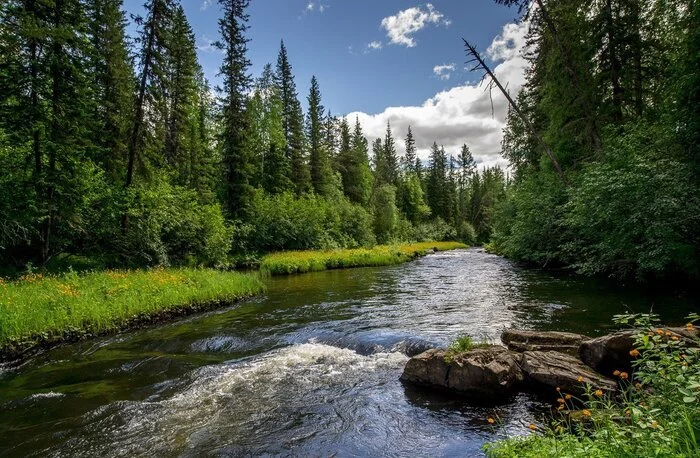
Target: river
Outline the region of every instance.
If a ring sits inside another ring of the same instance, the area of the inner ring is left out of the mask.
[[[522,268],[477,248],[434,254],[400,266],[340,270],[269,279],[266,295],[210,313],[151,328],[60,347],[36,357],[17,368],[0,370],[0,456],[431,456],[480,456],[482,444],[508,434],[524,434],[528,423],[547,409],[547,405],[527,394],[502,399],[495,405],[441,395],[404,385],[398,380],[408,355],[428,345],[445,345],[462,333],[494,342],[505,327],[563,330],[598,335],[612,328],[611,316],[628,311],[649,311],[651,307],[670,323],[680,323],[685,314],[697,309],[698,303],[688,298],[663,296],[604,282]],[[498,426],[487,425],[488,416],[499,417]]]

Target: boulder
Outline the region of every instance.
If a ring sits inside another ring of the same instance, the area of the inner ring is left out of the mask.
[[[580,347],[579,356],[586,365],[605,375],[610,375],[616,370],[628,372],[632,370],[632,358],[629,352],[634,349],[634,339],[637,331],[629,330],[617,332],[583,342]],[[660,327],[666,337],[675,336],[687,346],[698,346],[698,331],[695,327],[690,329],[683,327]],[[670,336],[665,335],[669,332]]]
[[[580,347],[579,356],[582,361],[588,366],[605,375],[610,375],[616,370],[624,371],[628,372],[631,371],[631,360],[630,352],[634,347],[634,337],[637,331],[620,331],[583,342]]]
[[[598,374],[575,357],[554,351],[527,351],[522,354],[520,362],[520,367],[533,388],[542,388],[549,387],[553,390],[559,387],[564,392],[578,394],[583,393],[586,384],[605,391],[614,391],[618,388],[616,382]]]
[[[508,349],[519,352],[530,351],[557,351],[575,356],[579,355],[579,348],[582,342],[590,338],[579,334],[551,331],[507,330],[501,334],[501,340]]]
[[[433,349],[411,358],[407,364],[401,377],[403,381],[439,388],[461,394],[494,397],[515,392],[523,382],[523,375],[518,365],[518,354],[499,346],[488,346],[488,347],[473,349],[453,356],[444,350]]]

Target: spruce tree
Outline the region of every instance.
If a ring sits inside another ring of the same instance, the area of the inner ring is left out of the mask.
[[[188,175],[187,169],[193,154],[197,156],[197,152],[187,151],[188,147],[195,146],[189,137],[197,132],[192,126],[196,121],[198,98],[198,77],[201,72],[196,53],[195,36],[187,20],[183,7],[179,4],[174,10],[172,24],[168,33],[167,68],[165,93],[167,112],[167,124],[165,128],[164,151],[165,162],[178,172],[181,184],[186,184]]]
[[[244,34],[248,27],[247,23],[248,17],[245,11],[248,5],[248,0],[218,0],[224,15],[219,21],[221,40],[216,44],[224,53],[224,60],[220,69],[223,80],[221,107],[222,121],[222,131],[220,139],[223,161],[226,168],[226,207],[230,216],[235,219],[243,219],[248,214],[253,189],[250,183],[252,168],[245,146],[246,116],[246,94],[252,81],[247,72],[250,63],[246,55],[248,42]]]
[[[427,179],[427,201],[433,215],[441,217],[445,220],[449,219],[447,188],[447,159],[444,147],[439,147],[435,141],[431,147],[430,162]]]
[[[89,35],[91,43],[90,67],[88,69],[91,75],[93,90],[91,140],[96,149],[94,159],[104,170],[107,177],[113,182],[121,181],[126,170],[129,129],[133,116],[133,111],[135,78],[126,41],[126,19],[122,8],[122,0],[93,0],[88,2],[89,26]]]
[[[326,195],[330,194],[332,187],[332,172],[325,142],[323,129],[324,125],[324,108],[321,103],[321,96],[319,86],[316,77],[312,76],[310,92],[307,99],[309,106],[307,121],[307,135],[309,147],[310,159],[310,167],[312,190],[319,195]]]
[[[280,90],[283,108],[283,125],[286,141],[286,153],[290,163],[290,178],[298,195],[308,192],[311,188],[311,177],[305,150],[304,124],[301,106],[299,101],[291,65],[288,58],[286,47],[282,41],[279,52],[276,71],[276,82]]]
[[[364,205],[368,202],[371,185],[371,180],[368,153],[368,145],[360,124],[358,119],[356,119],[354,130],[351,134],[346,117],[341,120],[341,138],[339,156],[340,169],[344,193],[350,201],[359,204]]]
[[[166,86],[166,45],[168,38],[168,28],[171,22],[172,12],[174,4],[173,0],[148,0],[144,6],[147,13],[146,19],[137,18],[136,22],[142,26],[137,39],[140,48],[138,56],[140,71],[134,110],[134,116],[130,128],[125,186],[127,188],[133,184],[136,165],[145,161],[140,157],[146,142],[146,129],[149,124],[153,125],[156,121],[150,122],[148,118],[152,120],[158,119],[162,122],[164,109],[161,89]],[[126,215],[123,220],[123,229],[127,228],[127,220]]]
[[[405,173],[416,172],[416,165],[417,155],[416,151],[415,140],[410,126],[409,124],[407,135],[405,139],[405,148],[406,152],[403,161],[403,170]]]

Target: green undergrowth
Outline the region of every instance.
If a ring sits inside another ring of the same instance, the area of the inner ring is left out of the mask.
[[[98,334],[126,327],[131,323],[147,321],[149,317],[171,313],[184,314],[187,308],[202,309],[207,305],[231,302],[260,293],[263,289],[263,284],[257,275],[206,269],[176,269],[157,268],[148,270],[111,270],[81,274],[71,272],[58,275],[27,274],[14,281],[0,280],[0,353],[11,353],[13,349],[68,339],[87,334]]]
[[[627,315],[618,317],[618,322],[634,324],[636,329],[635,348],[629,353],[633,358],[634,373],[630,374],[619,370],[613,374],[619,380],[620,392],[613,396],[593,386],[585,386],[585,396],[579,397],[561,392],[555,414],[541,422],[530,424],[532,434],[522,437],[512,437],[485,445],[488,458],[566,457],[581,458],[700,457],[698,441],[700,434],[700,353],[696,336],[695,342],[654,326],[655,317],[651,315]],[[694,330],[698,315],[689,316],[688,330]],[[487,422],[497,427],[498,422],[492,416]]]
[[[470,350],[487,347],[491,345],[488,341],[484,340],[479,341],[475,341],[471,336],[463,335],[454,340],[448,347],[445,356],[445,360],[447,363],[451,363],[455,357]]]
[[[468,247],[460,242],[422,242],[409,244],[391,245],[381,245],[370,248],[344,249],[321,251],[296,251],[280,252],[267,255],[261,261],[260,270],[264,273],[272,275],[284,275],[343,268],[392,265],[406,262],[426,254],[431,250],[442,251]]]

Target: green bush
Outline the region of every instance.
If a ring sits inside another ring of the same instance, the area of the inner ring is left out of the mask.
[[[353,204],[343,198],[333,201],[314,195],[298,197],[288,193],[271,196],[258,193],[254,199],[249,220],[244,224],[239,223],[235,226],[233,248],[234,252],[239,254],[291,250],[327,249],[334,248],[367,246],[375,243],[372,231],[372,219],[368,212],[358,205]]]
[[[420,241],[434,240],[441,241],[452,241],[457,240],[457,233],[454,227],[447,223],[439,217],[434,220],[416,225],[415,230],[415,240]]]
[[[195,191],[161,182],[147,187],[136,186],[129,190],[125,205],[128,218],[128,229],[123,235],[120,230],[114,237],[117,255],[122,262],[131,265],[166,265],[177,264],[216,265],[224,263],[231,245],[232,229],[226,223],[219,204],[201,204]],[[113,245],[109,240],[103,240],[103,246]],[[113,223],[110,227],[114,229],[120,226]]]

